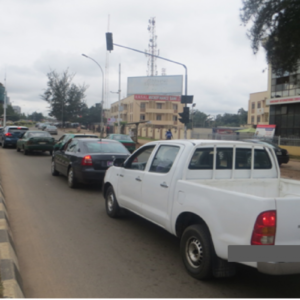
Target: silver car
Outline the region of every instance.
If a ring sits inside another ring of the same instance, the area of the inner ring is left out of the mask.
[[[43,130],[49,132],[50,134],[57,135],[57,128],[58,127],[49,125]]]

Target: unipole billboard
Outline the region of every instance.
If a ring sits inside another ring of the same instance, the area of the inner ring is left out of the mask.
[[[181,96],[183,87],[183,75],[171,75],[169,76],[152,76],[132,77],[128,77],[127,82],[127,96],[136,95],[134,94],[143,95],[168,95]]]

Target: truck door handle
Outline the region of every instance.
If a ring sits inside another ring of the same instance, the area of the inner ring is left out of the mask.
[[[124,175],[122,174],[118,175],[121,177],[124,177]]]
[[[160,184],[161,187],[168,188],[168,185],[164,182]]]
[[[136,181],[137,181],[141,182],[142,180],[138,177],[137,176]]]

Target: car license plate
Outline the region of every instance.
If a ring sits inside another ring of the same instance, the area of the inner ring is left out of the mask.
[[[109,167],[113,165],[113,161],[107,161],[107,166]]]
[[[46,144],[46,142],[39,142],[39,144]]]

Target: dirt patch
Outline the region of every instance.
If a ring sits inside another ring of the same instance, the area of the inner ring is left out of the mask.
[[[296,180],[300,180],[300,161],[291,159],[288,163],[289,164],[282,164],[280,170],[281,168],[281,177],[283,178],[287,178]]]

